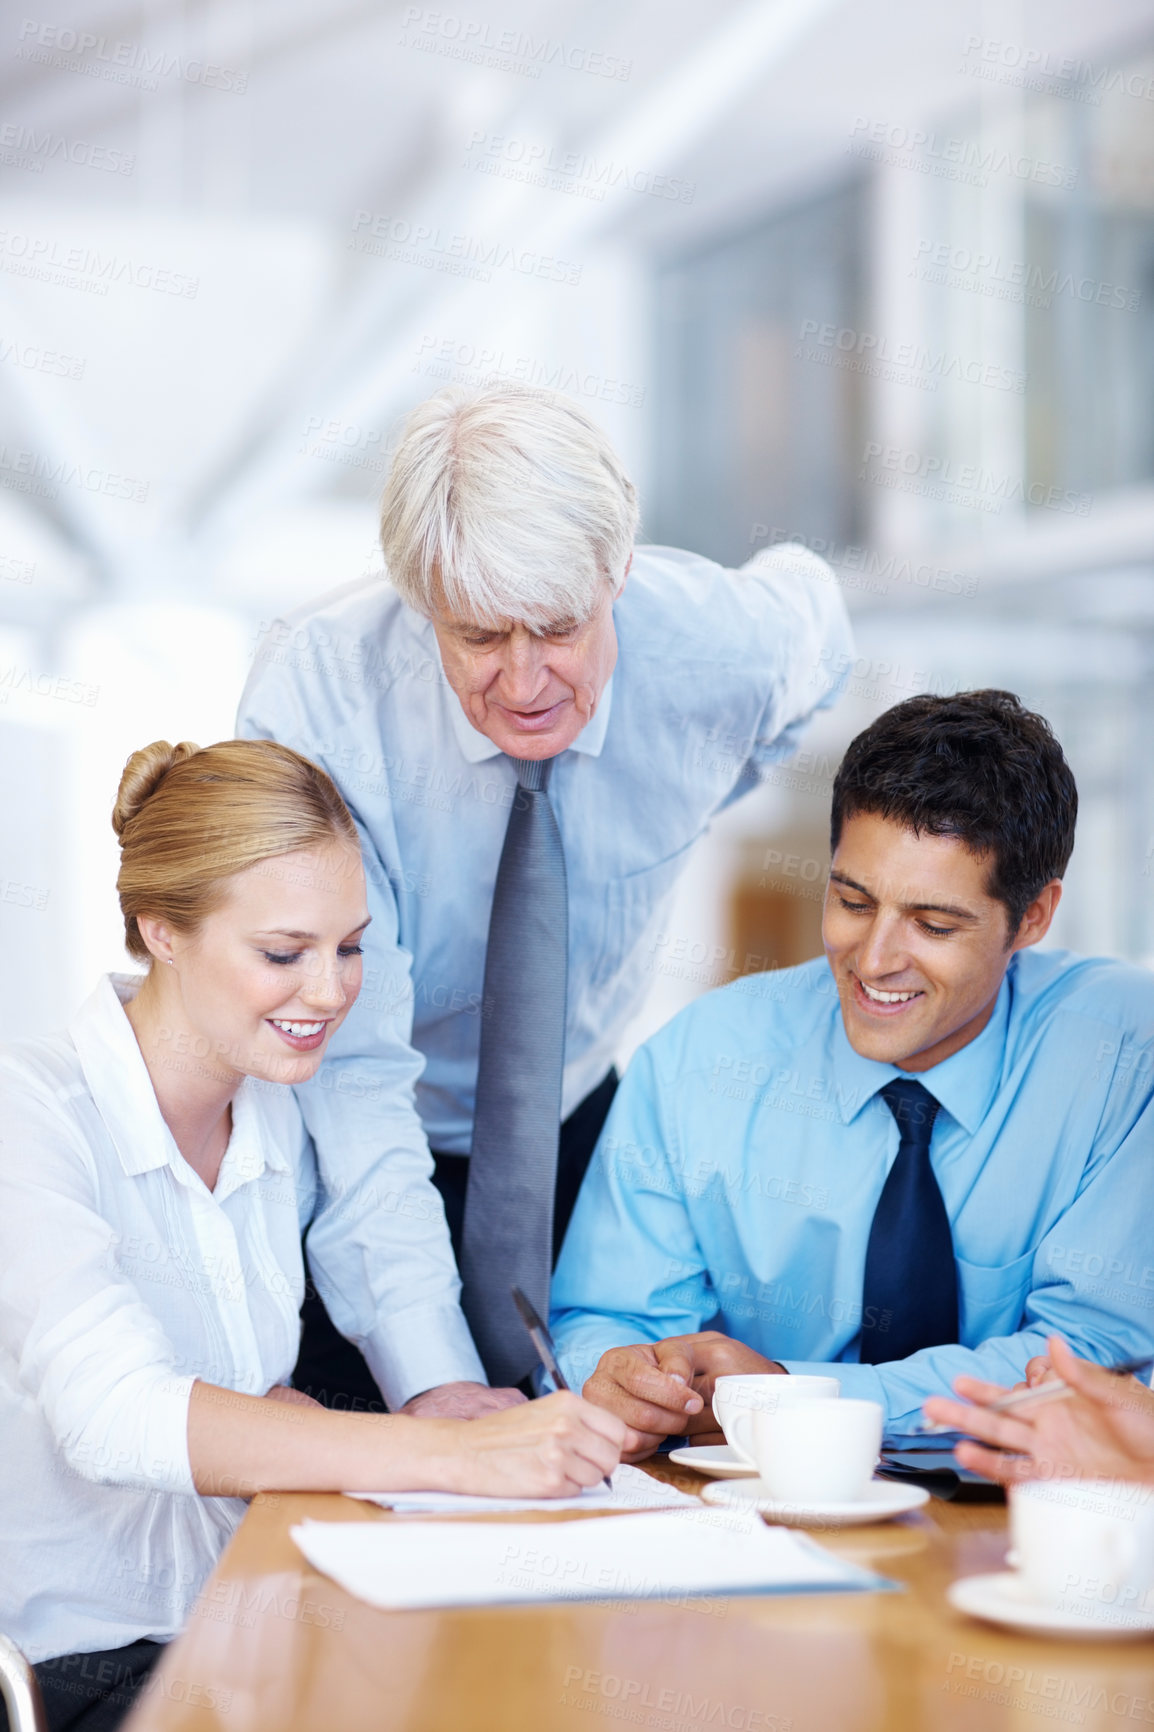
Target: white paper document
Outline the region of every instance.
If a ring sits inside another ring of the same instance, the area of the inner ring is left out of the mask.
[[[673,1507],[700,1507],[700,1499],[661,1482],[641,1469],[622,1463],[612,1473],[612,1490],[600,1483],[571,1498],[503,1498],[441,1492],[364,1492],[347,1494],[404,1513],[458,1513],[520,1511],[587,1511],[666,1509]]]
[[[755,1513],[702,1509],[620,1516],[610,1520],[531,1523],[358,1522],[326,1523],[307,1521],[290,1530],[293,1540],[311,1564],[355,1596],[380,1609],[405,1609],[567,1600],[594,1601],[731,1594],[770,1594],[888,1587],[892,1584],[823,1550],[806,1536],[787,1529],[767,1527]]]

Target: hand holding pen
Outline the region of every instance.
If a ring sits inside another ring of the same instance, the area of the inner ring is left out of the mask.
[[[554,1345],[548,1328],[522,1290],[517,1286],[513,1286],[511,1292],[515,1304],[545,1371],[552,1379],[557,1390],[568,1391],[569,1385],[559,1366]],[[613,1490],[611,1478],[605,1474],[603,1483],[609,1490]]]
[[[1079,1390],[1055,1374],[1033,1385],[1000,1392],[995,1400],[980,1400],[981,1410],[988,1414],[1006,1413],[1020,1415],[1042,1405],[1075,1397]],[[1116,1376],[1135,1375],[1150,1371],[1154,1364],[1154,1354],[1116,1362],[1100,1369]],[[968,1429],[963,1424],[929,1423],[917,1429],[918,1435],[951,1433]],[[998,1386],[981,1384],[982,1390],[993,1390]],[[959,1379],[959,1383],[978,1383],[972,1379]],[[943,1398],[930,1398],[935,1401]]]
[[[958,1378],[956,1388],[967,1401],[935,1396],[926,1403],[927,1430],[968,1433],[955,1449],[960,1465],[1005,1483],[1026,1479],[1101,1478],[1154,1483],[1154,1392],[1130,1378],[1154,1365],[1154,1356],[1140,1356],[1103,1367],[1078,1359],[1060,1338],[1050,1341],[1050,1357],[1055,1376],[1026,1389],[1010,1391],[969,1377]]]

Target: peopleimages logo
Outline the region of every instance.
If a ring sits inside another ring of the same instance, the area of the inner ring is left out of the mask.
[[[515,355],[500,349],[427,334],[421,338],[412,370],[449,382],[472,384],[497,381],[523,387],[526,394],[555,392],[623,405],[640,407],[645,403],[646,386],[574,367],[559,361],[547,362],[529,355]]]
[[[109,285],[125,283],[134,287],[188,299],[196,299],[200,280],[145,261],[97,251],[88,247],[67,245],[50,236],[29,234],[20,230],[0,229],[0,270],[13,274],[31,277],[103,296],[108,294]]]
[[[139,503],[146,503],[150,482],[63,459],[54,459],[27,449],[14,449],[0,442],[0,485],[47,498],[57,498],[59,485],[78,487],[85,491]]]
[[[754,523],[750,536],[751,544],[767,540],[768,546],[753,556],[754,561],[769,555],[780,545],[794,543],[803,545],[836,569],[836,580],[840,587],[862,589],[869,593],[888,595],[892,583],[907,583],[920,588],[969,597],[978,593],[979,583],[977,576],[860,544],[840,543],[833,539],[807,536],[802,533]]]
[[[563,1706],[579,1708],[610,1718],[672,1732],[696,1732],[705,1727],[727,1728],[731,1732],[791,1732],[794,1723],[790,1717],[722,1698],[694,1694],[679,1687],[571,1665],[566,1668],[560,1701]],[[718,1610],[718,1603],[702,1595],[697,1602],[700,1609]]]
[[[864,449],[859,479],[875,484],[998,513],[1005,502],[1017,502],[1083,516],[1089,515],[1094,495],[992,471],[979,464],[958,464],[953,458],[869,441]]]
[[[845,153],[910,168],[935,177],[951,179],[981,187],[987,186],[991,175],[1007,175],[1017,179],[1069,190],[1077,184],[1077,170],[1049,160],[1035,158],[962,136],[946,136],[932,130],[857,117]]]
[[[0,334],[0,361],[31,371],[42,372],[54,376],[76,380],[82,379],[86,365],[86,359],[33,344],[21,343]]]
[[[640,164],[620,162],[576,150],[561,150],[551,144],[475,129],[467,139],[465,165],[478,171],[510,175],[538,185],[567,190],[581,189],[584,195],[603,200],[605,189],[619,189],[684,203],[693,203],[697,183],[652,170]]]
[[[989,361],[963,357],[955,353],[906,340],[894,342],[884,334],[833,325],[808,318],[802,321],[795,358],[811,360],[935,391],[943,379],[1023,394],[1027,377],[1026,373]]]
[[[1142,298],[1140,290],[1073,273],[946,242],[923,238],[916,244],[914,273],[919,279],[1042,308],[1051,307],[1054,297],[1063,295],[1090,304],[1117,310],[1136,311]]]
[[[147,90],[159,89],[158,79],[171,77],[213,89],[240,94],[247,89],[247,72],[161,50],[151,50],[140,43],[110,38],[74,28],[24,18],[19,31],[17,58]]]
[[[27,167],[41,173],[46,162],[62,161],[111,173],[130,175],[134,173],[136,161],[134,154],[80,140],[70,139],[50,131],[38,131],[32,127],[15,123],[0,124],[0,158],[10,166]]]
[[[348,248],[368,255],[489,282],[494,270],[508,269],[520,275],[558,284],[576,285],[581,281],[582,265],[489,238],[443,230],[441,226],[360,210],[355,213]]]
[[[409,5],[402,16],[399,44],[538,79],[544,67],[561,67],[617,81],[628,81],[632,71],[632,60],[545,36],[537,37],[515,28],[495,29],[491,22],[465,18],[442,10]]]
[[[1099,64],[1010,41],[971,35],[965,41],[963,70],[975,76],[996,77],[998,81],[1099,103],[1103,94],[1122,94],[1145,100],[1154,100],[1154,76],[1132,67],[1128,69]]]

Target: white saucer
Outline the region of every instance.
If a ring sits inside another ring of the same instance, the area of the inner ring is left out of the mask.
[[[864,1498],[850,1502],[798,1503],[774,1500],[759,1477],[733,1484],[709,1486],[700,1494],[706,1503],[755,1509],[770,1520],[786,1525],[836,1527],[848,1527],[887,1520],[920,1507],[928,1501],[930,1494],[922,1487],[881,1480],[872,1481]]]
[[[727,1444],[706,1446],[689,1446],[669,1451],[668,1460],[678,1465],[691,1468],[704,1475],[714,1478],[757,1478],[757,1469],[748,1464]]]
[[[1154,1634],[1154,1613],[1116,1613],[1104,1606],[1101,1616],[1061,1609],[1041,1603],[1027,1596],[1021,1577],[1015,1570],[963,1578],[951,1583],[946,1596],[955,1608],[974,1617],[1015,1629],[1051,1635],[1087,1639],[1125,1639]]]

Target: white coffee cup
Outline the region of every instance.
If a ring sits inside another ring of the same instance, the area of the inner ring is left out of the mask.
[[[715,1379],[712,1405],[714,1414],[730,1446],[738,1456],[750,1466],[755,1465],[752,1440],[751,1422],[754,1412],[774,1412],[783,1404],[814,1400],[828,1400],[840,1397],[840,1384],[836,1378],[816,1375],[745,1374],[727,1374]]]
[[[1103,1480],[1047,1480],[1022,1483],[1010,1488],[1010,1531],[1018,1568],[1026,1591],[1034,1601],[1068,1612],[1080,1612],[1124,1628],[1132,1619],[1154,1616],[1154,1486]]]
[[[865,1498],[877,1461],[882,1438],[883,1408],[876,1402],[854,1399],[832,1401],[801,1401],[781,1404],[775,1412],[757,1412],[752,1415],[753,1456],[762,1482],[771,1498],[797,1504],[853,1503]]]

